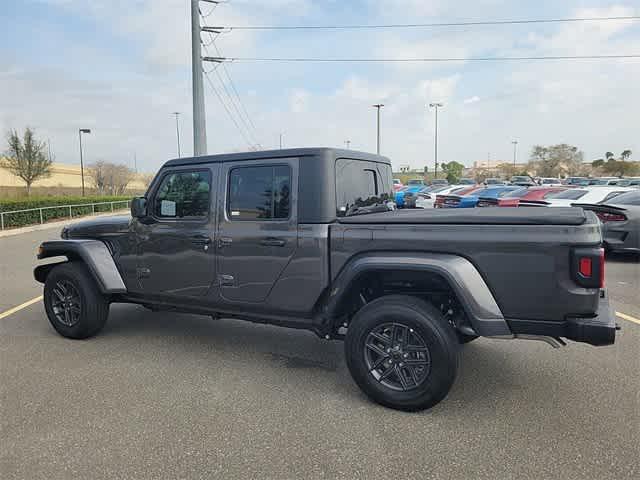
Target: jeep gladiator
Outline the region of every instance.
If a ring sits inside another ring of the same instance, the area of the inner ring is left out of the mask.
[[[384,157],[359,152],[322,148],[309,148],[183,158],[167,161],[157,174],[145,196],[132,200],[131,215],[90,219],[64,228],[60,239],[42,243],[37,258],[64,257],[61,261],[35,267],[35,279],[44,284],[44,305],[51,324],[63,337],[86,338],[99,332],[107,319],[110,302],[138,303],[154,310],[165,310],[241,319],[309,330],[326,339],[344,339],[346,363],[356,383],[372,400],[399,410],[418,410],[432,407],[446,396],[455,379],[461,345],[478,337],[543,340],[556,347],[564,344],[563,338],[595,345],[613,345],[616,327],[603,286],[604,265],[600,225],[594,213],[577,208],[559,208],[394,210],[391,163]]]

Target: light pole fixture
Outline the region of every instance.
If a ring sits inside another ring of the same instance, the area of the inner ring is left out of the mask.
[[[380,152],[380,109],[385,106],[383,105],[385,104],[374,104],[373,107],[377,109],[377,147],[376,152],[379,156]]]
[[[92,133],[90,129],[82,128],[78,130],[79,136],[80,157],[81,171],[82,193],[83,198],[85,195],[84,168],[83,163],[83,154],[82,139],[82,135],[83,133],[88,134]]]
[[[517,151],[517,146],[518,142],[519,141],[515,140],[511,142],[513,145],[513,164],[514,168],[516,167]]]
[[[173,115],[175,115],[176,128],[177,144],[177,152],[178,158],[181,158],[180,136],[179,127],[179,118],[180,112],[175,111],[177,112],[172,112]]]
[[[435,109],[435,133],[434,146],[435,154],[434,152],[435,160],[435,169],[434,174],[436,179],[438,175],[438,109],[444,106],[443,104],[438,102],[429,103],[429,107]]]

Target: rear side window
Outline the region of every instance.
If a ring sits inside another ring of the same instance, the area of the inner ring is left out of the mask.
[[[337,216],[348,216],[365,207],[383,205],[393,199],[392,188],[391,169],[389,165],[381,163],[368,161],[349,159],[337,159],[336,164],[336,188]]]
[[[210,195],[210,184],[211,180],[209,171],[181,171],[167,174],[163,179],[156,193],[153,208],[154,216],[160,218],[200,218],[207,217],[209,213]]]
[[[289,218],[291,205],[291,174],[290,167],[286,165],[242,167],[232,169],[229,176],[227,215],[232,220],[246,221],[257,220],[281,220]]]

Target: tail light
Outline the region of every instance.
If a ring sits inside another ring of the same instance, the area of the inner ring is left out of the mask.
[[[498,206],[498,199],[480,198],[477,204],[477,207],[491,207]]]
[[[612,222],[622,222],[627,220],[627,218],[624,214],[604,212],[596,211],[596,214],[603,223]]]
[[[437,199],[439,199],[435,202],[437,203],[439,208],[454,208],[458,206],[461,202],[460,198],[456,196],[438,196]],[[438,205],[438,200],[440,200],[440,201]]]
[[[444,201],[444,196],[440,195],[436,195],[436,198],[434,203],[434,207],[437,208],[442,208]]]
[[[578,248],[573,251],[572,258],[572,274],[577,284],[583,287],[590,288],[604,288],[604,273],[605,269],[604,248]]]

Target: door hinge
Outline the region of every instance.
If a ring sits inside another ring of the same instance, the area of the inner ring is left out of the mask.
[[[235,285],[235,281],[233,276],[231,275],[221,274],[219,275],[218,276],[219,284],[222,286],[233,286]]]

